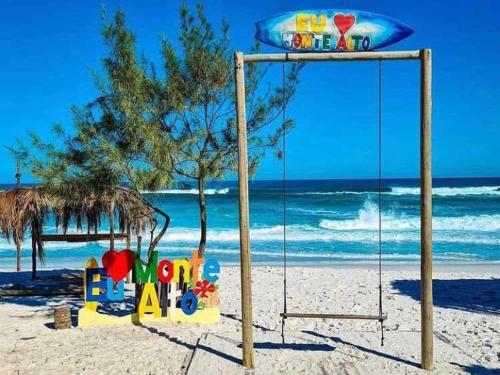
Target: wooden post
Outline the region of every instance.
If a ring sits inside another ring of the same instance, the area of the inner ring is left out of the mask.
[[[20,242],[16,242],[16,271],[19,272],[21,271],[21,244]]]
[[[421,68],[421,84],[420,88],[421,92],[420,125],[420,164],[421,186],[421,365],[423,369],[430,370],[433,368],[433,304],[432,281],[432,183],[431,160],[431,141],[432,81],[431,49],[422,49],[420,54]]]
[[[243,366],[250,368],[254,368],[252,318],[251,268],[249,241],[249,204],[248,181],[248,168],[247,137],[245,99],[244,64],[244,55],[240,52],[236,52],[234,56],[235,70],[236,94],[237,127],[238,137],[238,173],[239,195],[239,211],[241,278],[242,332]]]
[[[21,242],[17,241],[16,242],[16,271],[19,272],[21,271]],[[15,176],[16,180],[16,188],[19,189],[20,187],[21,172],[20,171],[20,162],[21,161],[17,160],[16,168],[16,172]],[[16,209],[18,204],[17,199],[17,194],[18,192],[16,190]]]
[[[126,249],[130,249],[131,245],[131,224],[129,223],[127,223],[126,230],[127,237],[126,238]],[[129,271],[126,277],[126,283],[131,283],[132,279],[132,271],[133,270]]]
[[[114,202],[113,200],[110,204],[109,213],[109,217],[110,237],[110,250],[114,250],[115,248],[114,227],[114,213],[115,209]]]
[[[135,286],[134,306],[134,310],[137,314],[138,308],[142,294],[142,285],[136,281]],[[140,259],[141,251],[142,238],[143,237],[138,234],[137,235],[137,250],[136,255],[137,253],[137,259]]]
[[[37,266],[36,262],[37,252],[37,240],[36,236],[38,236],[36,228],[36,226],[33,222],[32,227],[32,275],[32,279],[35,280],[36,278]]]
[[[131,224],[129,223],[127,223],[126,229],[126,233],[127,237],[126,238],[126,249],[130,249],[131,245]]]

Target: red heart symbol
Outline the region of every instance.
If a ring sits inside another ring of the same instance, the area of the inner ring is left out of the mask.
[[[116,283],[121,280],[126,276],[133,266],[135,262],[135,254],[131,250],[125,249],[124,250],[118,251],[110,250],[103,254],[102,259],[102,263],[108,274]]]
[[[342,35],[344,34],[354,25],[355,21],[355,16],[351,14],[347,15],[341,14],[336,14],[334,17],[334,22],[339,31]]]

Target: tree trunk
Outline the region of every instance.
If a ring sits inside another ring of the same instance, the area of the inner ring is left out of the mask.
[[[204,189],[205,187],[205,182],[203,178],[198,179],[198,191],[199,189],[198,199],[200,214],[200,233],[199,250],[198,248],[199,253],[199,257],[203,257],[205,252],[206,244],[207,225],[206,202],[206,198]]]
[[[154,220],[154,224],[151,229],[151,238],[150,245],[148,251],[148,262],[151,257],[153,252],[167,230],[170,222],[170,217],[163,211],[155,207],[152,207],[155,213],[159,214],[164,217],[165,221],[162,230],[157,234],[159,235],[154,236],[154,233],[156,229],[157,224],[157,220]]]

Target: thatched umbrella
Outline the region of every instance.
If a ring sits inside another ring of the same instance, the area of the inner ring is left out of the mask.
[[[82,230],[86,223],[87,234],[93,229],[96,233],[101,224],[101,219],[104,215],[109,217],[110,227],[110,247],[114,249],[114,222],[115,214],[118,214],[118,225],[121,231],[140,233],[145,231],[149,226],[152,234],[150,249],[156,245],[168,227],[169,219],[167,215],[144,200],[141,195],[130,189],[119,187],[97,193],[86,190],[68,189],[61,186],[60,189],[36,187],[26,187],[0,192],[0,231],[8,240],[13,239],[19,249],[24,240],[24,233],[31,228],[32,246],[32,266],[33,278],[36,278],[36,258],[37,254],[43,265],[44,259],[44,250],[42,241],[43,225],[49,213],[55,215],[56,225],[65,235],[70,225],[74,222],[78,231]],[[156,226],[155,213],[163,215],[166,219],[166,224],[160,234],[153,238],[153,232]]]
[[[40,188],[34,187],[29,188],[16,188],[11,190],[0,192],[0,231],[9,241],[11,237],[19,250],[24,240],[24,234],[30,227],[36,230],[40,229],[44,217],[50,206],[50,199]],[[44,258],[43,246],[39,246],[38,257],[43,264]],[[35,253],[35,262],[37,253]],[[37,236],[34,236],[35,241]]]

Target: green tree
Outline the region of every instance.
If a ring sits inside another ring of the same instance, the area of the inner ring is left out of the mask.
[[[181,48],[177,50],[167,39],[162,40],[165,80],[158,81],[159,105],[159,121],[176,145],[177,153],[173,154],[171,164],[175,173],[185,178],[194,180],[198,188],[198,200],[200,216],[200,232],[199,251],[202,256],[206,246],[207,220],[207,206],[205,190],[208,181],[223,178],[233,171],[237,171],[237,141],[233,65],[233,58],[229,35],[229,25],[223,20],[218,33],[205,16],[201,3],[193,15],[186,6],[180,8],[180,31],[179,40]],[[254,174],[267,148],[276,148],[283,133],[282,123],[277,121],[282,113],[283,105],[289,102],[294,96],[301,64],[293,64],[287,75],[284,86],[266,84],[263,80],[269,66],[261,66],[249,63],[246,70],[247,122],[250,174]],[[284,125],[286,129],[292,127],[293,121],[287,118]],[[257,52],[260,46],[255,45],[252,51]]]
[[[126,26],[124,12],[118,11],[110,22],[104,24],[103,36],[108,52],[103,61],[103,73],[94,75],[99,94],[98,98],[83,108],[74,108],[75,134],[69,137],[57,128],[59,138],[64,139],[64,146],[58,149],[51,144],[44,144],[34,135],[33,140],[38,149],[44,151],[45,157],[33,162],[33,174],[46,183],[72,178],[81,182],[88,178],[93,185],[103,184],[112,186],[125,183],[139,192],[145,190],[154,191],[171,183],[176,178],[195,180],[199,193],[200,233],[199,250],[202,257],[206,247],[207,219],[206,184],[210,181],[223,178],[237,169],[237,141],[233,70],[233,62],[227,22],[223,21],[219,30],[215,30],[205,16],[202,5],[198,5],[195,14],[183,5],[180,10],[180,31],[177,49],[166,37],[161,40],[162,64],[154,64],[144,56],[138,57],[134,33]],[[292,119],[280,120],[283,106],[294,96],[301,64],[293,64],[288,71],[284,85],[273,85],[262,81],[270,65],[247,64],[246,73],[247,117],[250,173],[254,174],[267,149],[276,149],[284,130],[293,127]],[[258,52],[258,44],[252,50]]]
[[[23,145],[20,149],[26,165],[45,187],[50,189],[57,195],[69,196],[77,191],[83,196],[90,193],[100,194],[109,192],[118,187],[125,185],[139,194],[144,190],[154,191],[170,183],[174,177],[172,167],[168,165],[172,157],[165,157],[175,146],[169,139],[168,134],[155,124],[155,109],[156,81],[148,76],[146,59],[138,63],[134,35],[125,28],[124,12],[117,12],[112,22],[103,24],[102,36],[109,53],[102,59],[103,73],[92,73],[100,95],[95,100],[80,108],[72,106],[74,128],[71,135],[67,134],[59,124],[54,127],[54,139],[58,139],[57,146],[53,143],[44,143],[36,133],[31,134],[32,145],[36,152],[29,152],[27,147]],[[167,228],[169,221],[168,215],[157,207],[151,207],[154,211],[164,217],[164,226],[158,235],[154,236],[152,231],[148,254],[150,255]]]

